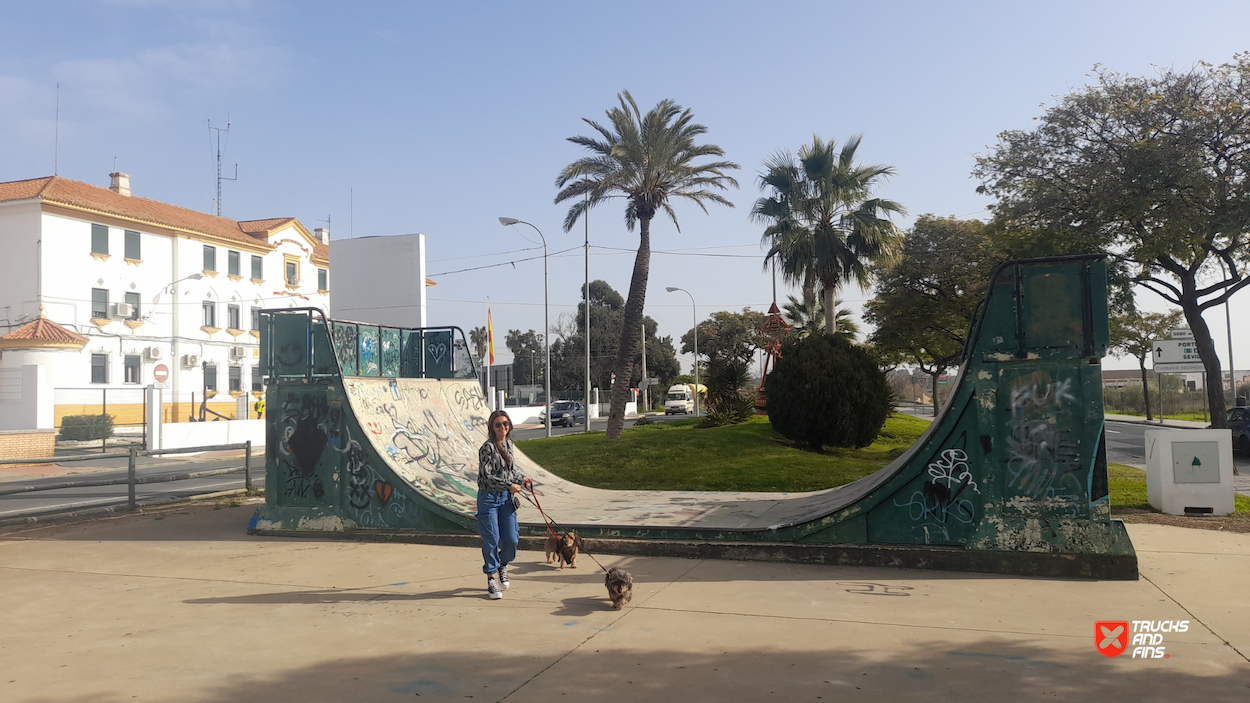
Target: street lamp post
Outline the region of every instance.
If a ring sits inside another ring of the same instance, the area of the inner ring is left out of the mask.
[[[584,432],[590,432],[591,428],[590,422],[591,378],[591,372],[590,355],[591,351],[590,336],[590,311],[589,288],[589,248],[588,227],[589,207],[583,211],[584,229],[585,236],[584,242],[585,276],[584,303],[585,307],[584,311],[585,361],[585,401]],[[588,193],[585,200],[588,206]]]
[[[180,390],[180,361],[179,354],[180,350],[179,339],[180,332],[179,325],[179,304],[177,283],[188,280],[199,280],[203,278],[203,273],[194,273],[178,279],[162,287],[162,291],[169,290],[171,297],[172,315],[171,326],[171,363],[175,364],[171,380],[171,398],[172,416],[176,422],[179,410],[178,394]]]
[[[545,238],[540,229],[531,223],[508,217],[499,217],[499,222],[504,226],[509,226],[517,224],[526,224],[537,231],[542,240],[544,252],[544,329],[545,365],[545,392],[547,409],[545,423],[546,437],[552,437],[552,404],[550,380],[549,308],[548,299],[548,250]]]
[[[698,357],[697,334],[697,306],[694,300],[693,295],[684,289],[676,287],[666,287],[666,291],[671,293],[678,291],[684,292],[691,298],[694,324],[694,373],[695,377],[694,400],[694,413],[697,418],[699,411],[699,380]]]
[[[1236,405],[1237,395],[1237,390],[1235,378],[1235,368],[1233,356],[1233,346],[1231,324],[1230,299],[1226,299],[1226,321],[1228,340],[1229,366],[1229,373],[1231,396],[1233,400],[1233,404]],[[1217,258],[1220,263],[1223,276],[1227,279],[1227,273],[1223,259]]]

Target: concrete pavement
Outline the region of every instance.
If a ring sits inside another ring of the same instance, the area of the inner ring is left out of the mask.
[[[588,558],[575,570],[547,567],[540,553],[522,552],[504,601],[487,601],[477,550],[469,548],[248,537],[243,530],[254,506],[214,509],[204,506],[74,525],[4,533],[0,544],[0,698],[6,701],[362,701],[395,700],[581,701],[908,700],[1164,700],[1243,701],[1250,698],[1250,617],[1250,535],[1130,524],[1144,578],[1135,582],[1062,581],[883,569],[597,556],[634,572],[634,603],[619,613],[608,608],[601,573]],[[1188,632],[1164,635],[1167,659],[1104,658],[1095,650],[1094,622],[1100,620],[1190,620]]]

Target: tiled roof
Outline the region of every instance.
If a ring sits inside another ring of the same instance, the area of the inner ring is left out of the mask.
[[[248,221],[242,222],[136,196],[124,196],[110,189],[56,176],[28,180],[0,183],[0,201],[40,198],[45,202],[63,205],[68,207],[132,220],[269,249],[274,248],[266,241],[265,234],[285,224],[299,221],[293,217]],[[328,247],[319,243],[313,249],[313,256],[328,262]]]
[[[80,349],[89,342],[86,337],[71,331],[45,317],[41,313],[40,317],[0,337],[0,349],[13,349],[46,347],[59,348],[75,348]]]
[[[242,231],[263,241],[270,233],[287,225],[293,223],[300,229],[306,231],[296,218],[292,217],[246,221],[239,221],[239,226]],[[313,247],[311,258],[328,263],[329,259],[329,246],[317,240]]]

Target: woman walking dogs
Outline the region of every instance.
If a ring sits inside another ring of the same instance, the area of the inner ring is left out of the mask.
[[[524,476],[514,464],[514,445],[510,438],[512,424],[507,413],[501,409],[490,414],[487,425],[488,439],[479,450],[479,469],[477,503],[477,517],[484,561],[483,571],[488,577],[488,595],[490,599],[501,599],[503,591],[509,588],[508,564],[514,560],[519,539],[519,530],[516,512],[520,504],[517,496],[522,486],[529,487],[532,483],[530,478]]]

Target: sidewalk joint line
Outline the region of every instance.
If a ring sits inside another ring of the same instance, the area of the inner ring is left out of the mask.
[[[1170,594],[1163,589],[1145,574],[1141,573],[1140,578],[1145,580],[1179,607],[1195,621],[1204,627],[1211,635],[1234,651],[1239,656],[1250,664],[1250,658],[1225,638],[1217,633],[1206,623],[1195,615],[1185,606]]]

